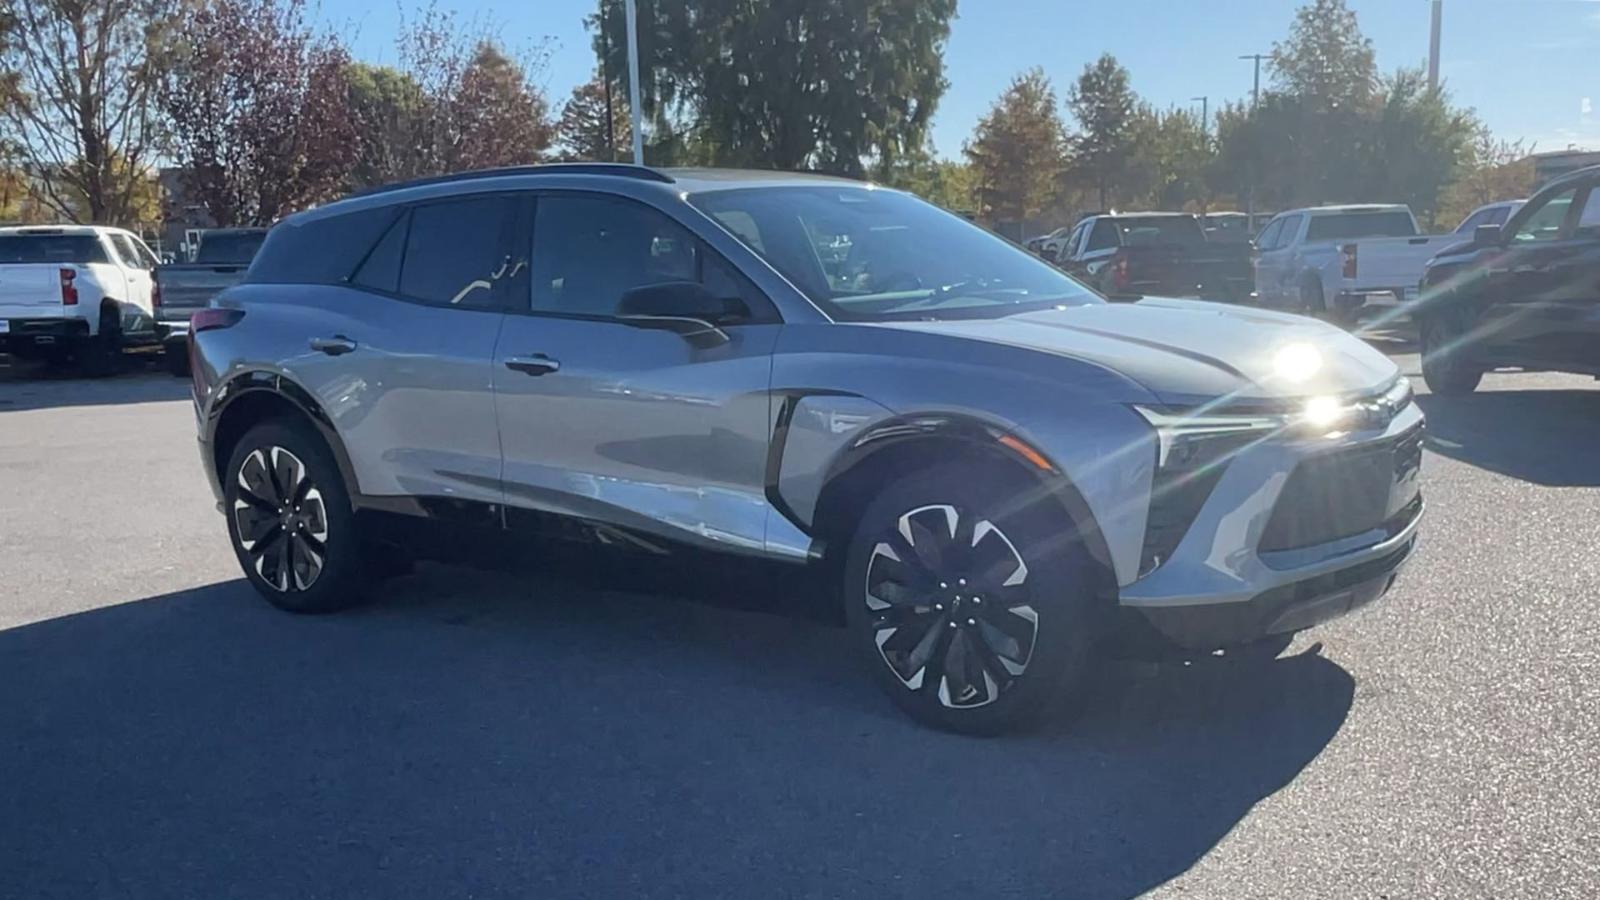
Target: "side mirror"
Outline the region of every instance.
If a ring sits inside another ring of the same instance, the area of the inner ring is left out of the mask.
[[[1502,230],[1500,225],[1492,224],[1477,225],[1473,234],[1473,243],[1482,246],[1493,245],[1499,242]]]
[[[736,298],[719,298],[697,282],[675,281],[642,286],[625,292],[619,300],[618,315],[621,320],[637,327],[669,330],[693,340],[720,344],[728,339],[721,326],[749,318],[750,311],[744,302]]]

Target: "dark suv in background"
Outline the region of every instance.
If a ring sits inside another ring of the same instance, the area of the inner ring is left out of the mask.
[[[573,165],[482,172],[397,186],[296,215],[274,227],[243,281],[194,317],[191,357],[202,455],[245,575],[272,603],[295,612],[337,609],[373,590],[374,563],[398,552],[378,523],[403,519],[444,527],[427,533],[580,538],[647,561],[687,551],[711,551],[699,575],[709,584],[737,557],[822,575],[816,606],[843,610],[850,640],[893,700],[927,723],[980,733],[1006,727],[1078,687],[1097,646],[1125,633],[1199,652],[1290,634],[1381,596],[1411,552],[1423,509],[1417,481],[1422,417],[1395,365],[1362,342],[1317,320],[1177,299],[1113,305],[1058,270],[976,226],[899,192],[822,176]],[[433,555],[445,542],[419,539],[397,548],[402,557]]]
[[[1426,268],[1417,316],[1422,345],[1422,372],[1430,389],[1443,395],[1473,392],[1486,371],[1499,367],[1572,372],[1600,377],[1600,167],[1591,167],[1554,180],[1514,212],[1503,226],[1479,225],[1468,242],[1442,250]]]

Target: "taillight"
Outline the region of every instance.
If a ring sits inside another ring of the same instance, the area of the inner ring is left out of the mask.
[[[1128,287],[1129,279],[1128,257],[1120,254],[1113,263],[1113,284],[1117,291],[1123,291]]]
[[[1358,244],[1346,244],[1341,246],[1341,254],[1343,266],[1343,277],[1352,279],[1357,276],[1358,266]]]
[[[79,298],[78,291],[75,284],[76,270],[69,268],[60,268],[59,273],[60,292],[62,305],[67,306],[74,306],[78,304]]]
[[[207,331],[231,327],[244,317],[244,310],[228,308],[213,308],[209,307],[195,311],[190,319],[190,329],[191,335]]]

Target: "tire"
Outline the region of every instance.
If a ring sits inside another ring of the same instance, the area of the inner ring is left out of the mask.
[[[865,508],[847,550],[842,591],[849,637],[877,682],[898,706],[922,723],[945,730],[973,734],[993,734],[1026,725],[1054,705],[1061,709],[1081,691],[1091,665],[1096,631],[1094,570],[1091,558],[1062,513],[1049,502],[1023,502],[1038,486],[979,466],[948,463],[906,476],[884,488]]]
[[[168,373],[176,377],[187,377],[191,374],[188,356],[188,346],[186,340],[174,340],[163,344],[163,362]]]
[[[225,512],[231,544],[246,576],[267,601],[278,608],[297,613],[324,613],[346,608],[362,601],[365,584],[363,547],[356,531],[349,495],[326,443],[306,425],[284,421],[269,421],[252,427],[237,443],[222,474]]]
[[[1315,317],[1324,317],[1328,312],[1324,291],[1320,280],[1313,278],[1307,278],[1302,280],[1300,288],[1300,298],[1304,314]]]
[[[120,320],[113,311],[102,311],[97,334],[88,338],[78,351],[78,363],[83,373],[90,377],[104,377],[116,374],[122,367],[122,336]]]
[[[1478,387],[1485,372],[1484,368],[1473,364],[1462,355],[1461,338],[1468,332],[1455,316],[1446,314],[1427,317],[1419,323],[1423,378],[1431,393],[1447,396],[1463,396],[1471,393]]]

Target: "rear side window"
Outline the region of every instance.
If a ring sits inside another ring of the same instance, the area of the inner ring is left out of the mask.
[[[1307,241],[1358,239],[1372,237],[1404,237],[1415,236],[1416,230],[1410,215],[1402,211],[1382,212],[1341,213],[1316,216],[1312,219],[1307,236]]]
[[[387,206],[305,221],[287,220],[271,228],[245,279],[251,283],[324,284],[344,283],[400,213],[397,207]]]
[[[195,258],[195,263],[248,265],[259,250],[265,238],[265,232],[213,232],[202,235],[200,246]]]
[[[408,210],[396,220],[385,233],[352,278],[351,282],[357,286],[394,294],[399,288],[400,270],[404,252],[410,220],[410,215]]]
[[[105,263],[110,261],[102,243],[96,235],[88,234],[65,235],[61,234],[12,234],[0,236],[0,264],[72,264]]]
[[[525,271],[525,265],[513,264],[506,249],[517,206],[513,199],[503,195],[475,195],[414,207],[402,261],[399,294],[431,304],[481,309],[498,307],[501,302],[501,281]]]
[[[1117,230],[1110,220],[1100,218],[1094,225],[1085,252],[1089,252],[1116,247],[1117,243]]]
[[[148,267],[130,238],[121,234],[109,234],[108,238],[114,252],[123,266],[128,268],[141,269]]]

